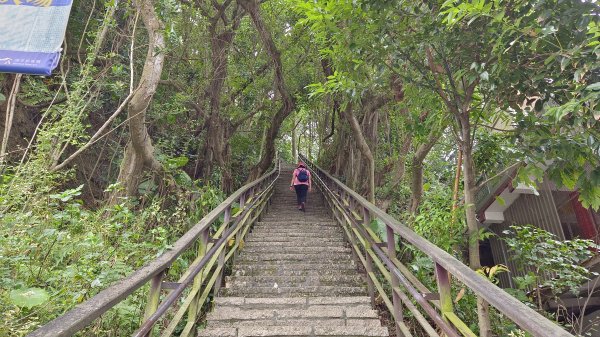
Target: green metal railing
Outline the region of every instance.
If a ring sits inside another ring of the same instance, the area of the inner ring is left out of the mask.
[[[28,335],[30,337],[60,337],[71,336],[84,328],[146,284],[150,283],[145,312],[141,326],[133,335],[138,337],[150,335],[157,321],[169,311],[172,315],[165,327],[161,326],[160,337],[170,337],[181,322],[186,324],[179,336],[185,337],[195,335],[194,329],[201,315],[202,306],[212,291],[215,295],[219,291],[226,262],[231,259],[242,246],[243,239],[253,225],[268,207],[274,188],[274,183],[281,173],[279,160],[271,172],[239,189],[202,219],[179,239],[174,244],[172,248],[128,277],[121,280],[71,310]],[[178,282],[164,282],[168,270],[178,257],[193,247],[198,242],[195,260],[179,278]],[[211,235],[211,227],[222,220],[215,233]],[[239,210],[232,214],[235,205],[239,205]],[[182,295],[189,289],[182,301]]]
[[[320,188],[338,223],[342,226],[355,257],[364,267],[368,275],[367,280],[369,294],[374,302],[376,293],[380,296],[394,318],[398,336],[413,336],[405,324],[403,314],[405,309],[411,313],[428,336],[434,337],[447,336],[458,337],[462,336],[471,337],[478,336],[455,314],[451,290],[451,282],[453,278],[482,298],[522,329],[537,337],[573,337],[572,335],[504,291],[449,254],[425,239],[371,203],[301,155],[312,172],[313,184]],[[403,244],[409,244],[429,257],[434,265],[437,287],[435,291],[430,290],[417,279],[396,257],[396,240],[399,236]],[[370,227],[371,221],[377,219],[386,225],[386,243]]]

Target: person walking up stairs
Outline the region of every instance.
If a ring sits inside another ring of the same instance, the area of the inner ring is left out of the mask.
[[[290,165],[284,165],[273,196],[273,202],[268,212],[247,237],[244,248],[234,262],[231,276],[226,277],[226,285],[214,300],[215,308],[208,314],[206,328],[199,331],[200,337],[309,336],[364,336],[383,337],[388,336],[388,329],[381,326],[377,312],[372,309],[363,277],[358,273],[350,250],[345,241],[341,227],[333,221],[322,195],[317,190],[310,194],[311,207],[305,212],[298,212],[293,205],[299,200],[289,190],[289,178],[295,168]]]
[[[291,190],[295,191],[297,198],[298,210],[302,211],[306,211],[307,194],[312,191],[312,179],[311,174],[302,161],[299,161],[296,169],[292,173],[292,178],[291,182],[290,189]]]

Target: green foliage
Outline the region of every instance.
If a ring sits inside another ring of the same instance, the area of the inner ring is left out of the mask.
[[[533,226],[511,226],[511,230],[503,232],[507,235],[504,239],[510,249],[512,258],[517,262],[520,268],[528,271],[526,275],[514,278],[520,290],[535,289],[542,287],[548,287],[556,295],[569,290],[574,291],[583,283],[588,280],[591,274],[581,263],[591,257],[594,253],[589,249],[597,247],[592,241],[579,239],[560,241],[553,234]]]
[[[502,168],[507,167],[513,164],[513,158],[508,150],[510,146],[510,139],[506,134],[498,133],[488,133],[487,130],[483,130],[478,133],[473,156],[474,157],[474,161],[479,173],[485,176],[490,177],[497,175]]]
[[[507,2],[502,0],[466,2],[449,0],[444,2],[442,13],[447,29],[468,28],[483,24],[487,30],[494,33],[487,41],[494,56],[494,65],[490,78],[497,89],[494,93],[505,103],[500,105],[501,110],[512,111],[512,124],[516,126],[513,151],[521,160],[533,165],[543,164],[554,182],[581,190],[580,199],[586,207],[600,208],[600,190],[598,186],[598,173],[592,170],[600,166],[600,141],[598,111],[599,96],[597,70],[600,63],[598,21],[598,6],[592,2],[521,1]]]
[[[452,191],[457,152],[458,125],[450,113],[452,109],[467,109],[473,129],[474,166],[483,180],[517,161],[526,163],[516,180],[531,185],[546,173],[556,183],[579,191],[583,205],[600,208],[600,156],[598,67],[600,28],[596,3],[588,2],[478,0],[469,2],[448,0],[435,3],[384,1],[275,0],[261,3],[262,14],[280,52],[287,84],[298,108],[284,123],[276,146],[284,159],[291,161],[290,133],[295,130],[301,150],[341,176],[352,162],[337,155],[355,145],[339,112],[331,126],[332,102],[352,102],[376,159],[379,201],[418,233],[463,261],[466,246],[464,206],[452,211]],[[139,177],[139,198],[120,199],[109,205],[103,192],[123,188],[113,184],[127,139],[126,118],[119,116],[98,142],[67,171],[49,170],[88,140],[129,93],[130,73],[135,84],[142,70],[147,38],[140,19],[133,35],[135,14],[127,2],[110,17],[106,11],[116,1],[75,1],[67,41],[69,53],[61,65],[61,73],[49,78],[24,76],[17,112],[40,124],[34,136],[29,130],[17,130],[14,137],[33,139],[21,163],[14,162],[0,168],[0,313],[2,336],[22,335],[84,300],[167,249],[179,235],[225,198],[218,188],[229,171],[235,187],[244,184],[251,167],[261,159],[263,132],[270,126],[272,113],[281,107],[273,88],[271,63],[249,18],[245,15],[233,32],[226,32],[236,6],[218,8],[212,3],[168,0],[156,1],[156,9],[164,24],[166,61],[159,88],[149,105],[146,122],[158,159],[171,179],[167,187],[152,173]],[[537,272],[519,279],[521,289],[541,285],[565,290],[584,278],[584,271],[575,266],[586,255],[585,242],[562,243],[537,232],[526,238],[525,233],[513,246],[524,266],[554,268],[568,277],[542,280]],[[228,63],[218,102],[224,160],[198,179],[197,164],[215,154],[202,151],[211,141],[206,132],[212,108],[209,97],[215,69],[212,38],[232,33],[233,41],[225,56]],[[121,334],[133,329],[142,312],[144,296],[136,293],[118,306],[90,330],[97,335],[108,334],[116,326]],[[439,140],[424,161],[424,197],[416,214],[409,213],[411,163],[417,148],[439,133]],[[424,254],[406,248],[401,256],[423,282],[434,288],[433,264]],[[457,315],[476,330],[475,295],[455,283]],[[381,95],[389,102],[372,116],[361,116],[360,106]],[[502,336],[521,333],[504,318],[499,316],[494,332]],[[187,266],[188,256],[178,259],[171,269],[174,274]],[[360,185],[364,172],[340,179]],[[375,219],[371,228],[385,239],[383,225]],[[330,63],[333,75],[323,76],[323,60]],[[405,171],[401,182],[394,176],[401,163]],[[500,267],[482,271],[493,280]],[[472,97],[465,101],[468,85],[474,85]],[[473,237],[480,240],[491,234],[483,230]],[[207,19],[218,11],[222,19]],[[6,75],[0,75],[0,83],[7,85]],[[408,138],[408,153],[401,153]],[[332,130],[334,137],[321,141]],[[525,292],[515,294],[528,301]],[[1,93],[1,104],[9,93]],[[354,147],[353,158],[361,156]],[[104,28],[109,30],[100,42]]]
[[[451,190],[443,186],[435,185],[424,193],[424,198],[419,208],[419,212],[411,222],[412,226],[416,233],[424,237],[437,246],[457,257],[462,258],[462,250],[465,243],[463,237],[466,227],[463,215],[465,210],[459,209],[452,211],[452,203]]]
[[[210,186],[203,187],[193,205],[181,198],[171,203],[168,199],[156,197],[145,201],[144,209],[137,209],[135,200],[124,200],[118,204],[93,210],[85,209],[79,197],[84,185],[75,188],[48,194],[44,207],[6,212],[0,218],[0,309],[8,323],[0,328],[0,336],[20,336],[97,293],[110,284],[124,277],[169,248],[174,241],[187,230],[192,222],[200,218],[222,201],[221,193]],[[93,329],[109,331],[132,331],[143,307],[145,299],[144,295],[133,295],[108,314],[107,319],[95,323]],[[188,256],[176,262],[172,269],[177,270],[179,266],[189,264]]]
[[[15,305],[19,307],[23,307],[29,309],[33,307],[41,305],[48,301],[50,296],[46,290],[39,288],[24,288],[22,289],[15,289],[11,291],[9,297],[10,303]]]
[[[475,271],[477,272],[477,273],[486,278],[491,282],[495,284],[498,284],[499,280],[497,277],[497,273],[507,272],[509,271],[508,267],[507,267],[501,264],[490,267],[483,267]]]

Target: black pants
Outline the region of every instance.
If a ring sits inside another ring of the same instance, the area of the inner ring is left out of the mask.
[[[294,187],[297,197],[297,201],[298,205],[299,205],[304,202],[306,202],[306,200],[308,189],[308,185],[300,184],[298,185],[294,185]]]

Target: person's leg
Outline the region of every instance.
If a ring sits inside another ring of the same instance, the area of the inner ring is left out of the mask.
[[[301,193],[302,188],[300,188],[304,185],[294,185],[294,187],[297,197],[297,203],[298,209],[301,209],[301,205],[302,201],[301,202],[302,192]]]
[[[307,198],[308,186],[306,185],[301,185],[299,186],[301,191],[300,196],[300,201],[301,209],[304,210],[305,210],[306,198]]]

